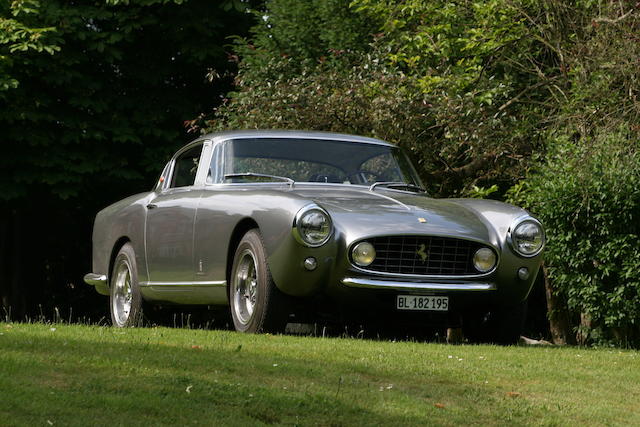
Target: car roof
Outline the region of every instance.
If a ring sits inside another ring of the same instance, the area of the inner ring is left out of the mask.
[[[339,133],[315,131],[287,130],[236,130],[232,131],[219,132],[203,135],[200,139],[224,140],[231,139],[260,138],[286,138],[309,139],[334,140],[381,145],[390,146],[396,146],[393,144],[379,139],[373,138]]]

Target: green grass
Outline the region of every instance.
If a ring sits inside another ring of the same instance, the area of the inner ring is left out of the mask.
[[[386,342],[349,339],[237,334],[233,332],[158,328],[117,330],[109,327],[0,323],[0,425],[124,425],[191,424],[258,425],[262,424],[315,425],[354,425],[479,424],[483,425],[526,424],[562,425],[585,424],[640,424],[640,352],[608,349],[459,346],[405,342]]]

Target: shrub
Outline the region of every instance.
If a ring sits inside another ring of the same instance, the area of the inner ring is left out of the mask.
[[[580,333],[594,342],[616,341],[617,343],[638,344],[640,328],[640,206],[640,145],[636,134],[622,127],[615,132],[602,132],[577,142],[566,136],[556,137],[551,144],[546,160],[540,164],[538,170],[512,192],[513,198],[535,211],[545,225],[548,237],[548,245],[545,255],[549,276],[554,288],[566,301],[573,316],[574,326],[580,325]]]

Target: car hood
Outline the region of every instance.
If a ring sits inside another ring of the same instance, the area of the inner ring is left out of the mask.
[[[453,236],[497,244],[496,231],[481,213],[455,199],[434,199],[423,195],[380,189],[373,191],[366,189],[310,189],[301,188],[294,190],[298,195],[312,200],[330,213],[337,231],[345,234],[348,241],[378,235],[421,234]]]

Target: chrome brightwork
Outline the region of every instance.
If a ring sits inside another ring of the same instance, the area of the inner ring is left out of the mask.
[[[507,241],[515,253],[523,257],[528,258],[532,258],[540,254],[544,248],[546,243],[546,235],[543,227],[541,223],[536,219],[528,215],[524,215],[515,219],[509,229],[506,237]],[[513,234],[518,227],[526,222],[530,222],[534,224],[539,228],[541,235],[541,244],[539,248],[534,252],[530,254],[523,253],[519,251],[513,239]]]
[[[199,145],[202,145],[200,155],[200,160],[197,171],[194,184],[200,184],[204,175],[206,174],[204,164],[202,160],[210,154],[211,142],[209,139],[201,138],[188,144],[176,152],[164,169],[160,179],[154,190],[157,192],[164,192],[172,188],[172,184],[175,167],[176,159],[185,152]]]
[[[396,191],[398,187],[402,187],[417,190],[421,193],[425,192],[424,188],[420,187],[420,186],[407,183],[399,181],[379,181],[374,183],[369,186],[369,191],[374,191],[376,187],[387,187]]]
[[[178,288],[189,287],[226,287],[226,281],[205,281],[183,282],[162,282],[147,281],[138,283],[140,287],[174,287]]]
[[[451,275],[425,274],[413,274],[389,272],[369,269],[359,266],[349,258],[348,260],[353,269],[361,273],[405,279],[428,280],[451,279],[455,280],[462,279],[481,279],[492,275],[500,265],[500,251],[488,243],[474,239],[462,237],[454,237],[457,239],[483,245],[496,253],[496,262],[492,269],[486,272],[480,272],[472,274]],[[368,236],[358,241],[367,241],[379,237],[390,237],[399,236],[396,234],[382,234],[375,236]],[[433,234],[422,236],[424,237],[445,238],[451,236],[444,236]],[[406,235],[409,237],[421,236],[416,234]]]
[[[105,295],[109,295],[109,288],[107,276],[102,274],[89,273],[84,276],[83,280],[88,284],[94,286],[96,290],[99,294]]]
[[[245,177],[269,178],[274,179],[278,179],[285,182],[289,184],[290,188],[293,188],[295,182],[293,179],[286,177],[274,175],[255,173],[247,172],[249,173],[239,173],[225,174],[224,179],[240,178]]]
[[[107,277],[106,275],[91,273],[89,273],[84,276],[83,280],[88,284],[93,286],[106,285],[107,281]]]
[[[112,300],[111,300],[114,317],[118,327],[125,326],[131,313],[131,309],[133,294],[131,280],[132,282],[131,269],[128,260],[124,259],[121,259],[118,264],[113,283],[114,289],[112,290],[113,294]]]
[[[237,318],[243,325],[247,325],[250,321],[255,308],[258,294],[257,273],[256,261],[253,254],[250,249],[246,249],[240,255],[240,260],[233,274],[232,282],[231,297],[233,300],[231,305]]]
[[[340,281],[346,286],[356,288],[378,289],[408,291],[491,291],[497,289],[495,283],[445,283],[423,282],[408,282],[358,278],[353,278],[347,277]]]
[[[319,247],[328,242],[333,233],[333,224],[330,216],[327,211],[316,204],[312,203],[305,206],[298,211],[294,219],[293,226],[293,234],[295,239],[302,244],[309,247]],[[328,223],[328,232],[326,236],[322,241],[315,243],[308,242],[304,237],[301,228],[301,222],[305,215],[313,211],[317,211],[324,215]]]

